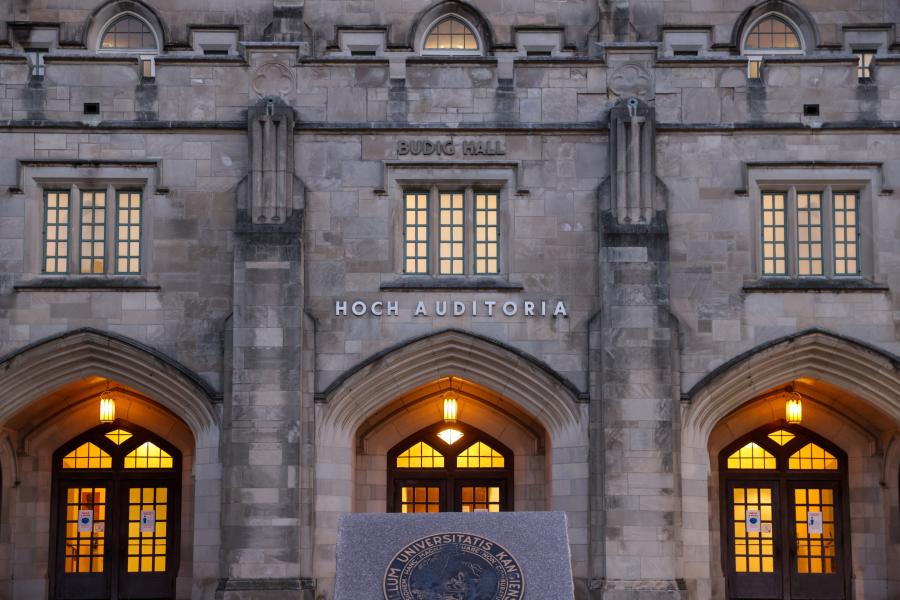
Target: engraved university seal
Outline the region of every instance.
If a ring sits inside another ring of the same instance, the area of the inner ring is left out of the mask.
[[[398,552],[386,569],[384,580],[384,600],[523,600],[525,585],[523,574],[515,558],[504,548],[490,539],[467,533],[439,533],[416,540]]]

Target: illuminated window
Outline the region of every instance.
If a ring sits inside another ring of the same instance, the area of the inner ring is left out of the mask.
[[[797,244],[798,276],[823,276],[823,258],[821,193],[804,193],[797,192]]]
[[[767,437],[782,446],[786,444],[796,437],[791,433],[785,430],[780,429],[769,434]]]
[[[117,261],[116,272],[123,274],[135,274],[140,272],[141,246],[141,207],[142,201],[140,192],[132,191],[119,191],[118,195],[117,208]]]
[[[462,275],[464,271],[464,197],[462,192],[441,192],[439,198],[440,203],[439,212],[439,274],[446,275]]]
[[[428,203],[428,194],[420,192],[406,192],[404,202],[404,272],[414,274],[423,274],[428,273],[429,256],[428,251],[429,234]]]
[[[859,275],[858,240],[859,233],[858,220],[858,198],[856,193],[837,192],[833,194],[834,244],[834,272],[835,276]]]
[[[457,468],[503,468],[505,465],[504,457],[498,452],[482,442],[477,442],[466,449],[457,456]]]
[[[68,273],[68,241],[70,214],[69,191],[45,191],[44,230],[44,257],[43,272],[48,273]]]
[[[156,38],[150,27],[142,20],[134,16],[126,15],[116,20],[107,28],[102,37],[99,45],[101,50],[119,50],[123,51],[138,50],[157,50],[158,46]]]
[[[127,573],[138,573],[165,572],[167,555],[168,497],[168,487],[133,487],[128,489],[128,512]]]
[[[105,434],[105,436],[116,444],[120,445],[132,437],[132,434],[122,429],[116,429]]]
[[[837,572],[836,560],[835,519],[834,492],[831,488],[811,488],[794,489],[794,505],[795,509],[794,522],[797,546],[797,572],[803,574],[824,574]],[[810,531],[814,528],[810,524],[810,513],[816,514],[816,519],[821,513],[821,523],[815,525],[816,531]],[[821,534],[817,531],[821,527]]]
[[[734,569],[739,573],[774,573],[774,547],[773,538],[774,530],[772,496],[772,489],[765,487],[735,487],[733,491]],[[747,511],[759,511],[758,523],[754,523],[748,528]]]
[[[494,486],[463,486],[460,491],[461,497],[461,512],[500,512],[501,504],[501,491],[500,487]]]
[[[401,495],[400,502],[400,513],[433,513],[440,512],[440,488],[428,486],[403,486],[400,491]]]
[[[65,546],[64,569],[65,573],[103,573],[105,569],[105,536],[106,508],[106,487],[70,487],[66,489],[64,513],[64,542]]]
[[[396,466],[399,468],[444,468],[444,458],[442,454],[429,445],[423,442],[418,442],[398,456],[396,460]]]
[[[763,275],[787,275],[786,248],[786,226],[785,193],[763,193],[762,204],[762,241]]]
[[[90,442],[86,442],[65,456],[62,460],[62,469],[109,469],[112,465],[110,455],[99,447]]]
[[[748,58],[748,64],[747,75],[749,79],[757,80],[762,78],[763,68],[763,61],[762,57],[752,56]]]
[[[869,81],[872,77],[872,66],[875,56],[875,51],[859,51],[855,53],[858,59],[857,76],[859,81]]]
[[[761,243],[760,255],[762,276],[774,276],[792,278],[817,277],[821,278],[858,277],[862,272],[860,226],[860,193],[854,190],[842,190],[823,185],[821,190],[804,190],[795,186],[779,190],[764,190],[761,194]]]
[[[800,50],[802,46],[798,35],[794,28],[783,18],[772,15],[763,18],[752,28],[746,39],[744,47],[748,50],[763,51],[793,51]]]
[[[730,469],[776,469],[776,460],[774,456],[765,449],[754,442],[749,442],[729,456],[727,460],[727,467]]]
[[[475,196],[475,274],[491,274],[499,272],[499,236],[498,213],[498,195],[494,193],[477,192]]]
[[[499,194],[495,191],[483,191],[470,188],[459,190],[442,190],[435,187],[428,191],[408,191],[404,193],[403,252],[403,271],[409,274],[435,274],[439,276],[490,275],[500,273]],[[437,199],[432,207],[433,197]]]
[[[467,53],[477,52],[479,48],[477,39],[472,29],[458,17],[450,16],[440,21],[430,29],[425,38],[424,49],[428,51],[444,53],[462,52]]]
[[[441,431],[436,435],[441,439],[449,445],[453,445],[453,444],[464,436],[464,433],[458,430],[450,428],[451,429],[445,429]]]
[[[80,273],[103,273],[105,269],[106,211],[106,193],[102,191],[81,191],[81,198]]]
[[[821,447],[813,443],[809,443],[789,457],[789,468],[792,470],[838,470],[838,462],[837,458]]]
[[[155,444],[149,441],[142,444],[126,455],[124,459],[124,469],[165,469],[172,468],[174,464],[172,456]]]

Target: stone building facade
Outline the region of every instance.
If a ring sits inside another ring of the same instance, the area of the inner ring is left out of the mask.
[[[884,600],[900,597],[900,307],[892,292],[900,290],[900,3],[864,0],[441,0],[147,0],[1,0],[0,16],[0,598],[331,599],[337,521],[340,513],[418,510],[562,510],[567,514],[577,599],[811,598]],[[116,421],[98,421],[100,398],[114,400]],[[800,400],[803,421],[786,424],[786,403]],[[459,414],[444,426],[443,404],[453,398]],[[462,439],[437,441],[447,427]]]

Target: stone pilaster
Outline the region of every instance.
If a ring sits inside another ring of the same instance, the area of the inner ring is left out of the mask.
[[[300,538],[301,534],[300,499],[299,495],[302,319],[304,294],[301,234],[302,211],[294,196],[284,196],[284,180],[280,186],[275,179],[285,176],[285,169],[254,170],[239,188],[237,219],[234,236],[234,279],[231,356],[231,392],[225,403],[223,441],[223,467],[222,580],[216,597],[225,600],[298,600],[312,597],[311,582],[301,578]],[[293,144],[292,131],[282,136],[268,119],[273,112],[250,110],[251,164],[261,163],[260,158],[284,156]],[[281,115],[280,127],[293,115]]]

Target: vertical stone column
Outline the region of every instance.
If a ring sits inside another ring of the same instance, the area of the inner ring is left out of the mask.
[[[668,238],[664,203],[658,198],[654,164],[653,109],[636,97],[626,97],[610,112],[610,182],[601,214],[600,253],[601,308],[599,333],[599,404],[592,412],[592,446],[603,467],[594,491],[604,500],[601,513],[592,518],[594,570],[593,596],[607,600],[673,600],[684,596],[677,535],[680,511],[676,486],[677,444],[675,438],[676,406],[673,383],[674,358],[673,343],[675,332],[669,307]],[[619,69],[622,88],[644,76],[631,64]]]
[[[299,470],[300,464],[301,352],[303,301],[304,297],[300,205],[293,197],[285,195],[284,172],[290,168],[279,157],[291,156],[293,133],[289,130],[280,131],[271,121],[274,113],[251,109],[248,123],[251,133],[251,165],[258,165],[240,187],[234,238],[234,264],[231,384],[224,411],[223,452],[222,580],[216,597],[225,600],[283,600],[312,598],[311,584],[301,578]],[[277,118],[282,127],[290,115]],[[277,158],[270,166],[267,157]]]

